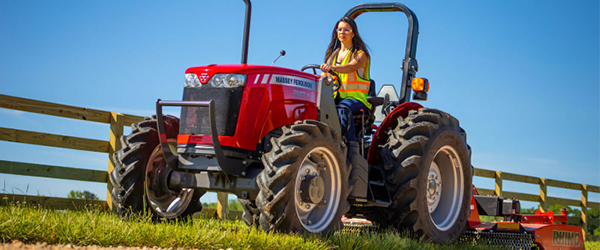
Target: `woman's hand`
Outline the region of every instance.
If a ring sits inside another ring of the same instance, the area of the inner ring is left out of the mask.
[[[327,73],[331,70],[333,70],[333,67],[331,65],[327,64],[322,64],[320,67],[320,68],[323,73]]]

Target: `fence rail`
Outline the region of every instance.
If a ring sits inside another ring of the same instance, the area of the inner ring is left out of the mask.
[[[102,123],[111,123],[111,113],[114,112],[79,107],[59,104],[30,99],[23,98],[5,95],[0,94],[0,107],[3,108],[29,112],[55,116]],[[124,115],[124,124],[129,124],[136,123],[144,119],[142,116],[130,115]]]
[[[86,151],[107,153],[109,148],[109,142],[99,140],[51,134],[43,133],[21,130],[4,128],[0,127],[0,140],[23,143],[46,146],[82,150]]]
[[[540,202],[540,209],[545,210],[546,208],[542,201],[546,201],[546,204],[557,204],[582,207],[584,202],[585,201],[551,197],[548,197],[546,191],[548,186],[581,191],[600,193],[600,186],[587,185],[550,179],[549,179],[502,172],[476,168],[474,175],[476,176],[496,179],[496,189],[494,190],[478,188],[479,193],[483,195],[494,195],[507,197],[512,196],[516,199],[529,201]],[[504,191],[501,190],[503,180],[505,180],[540,185],[540,195],[536,195],[510,192]],[[600,202],[593,202],[587,201],[587,206],[600,207]],[[555,203],[559,201],[572,204],[567,204]],[[499,174],[502,178],[496,178]]]
[[[580,207],[581,211],[580,223],[587,234],[588,216],[588,208],[593,208],[600,209],[600,202],[591,202],[588,198],[588,192],[600,193],[600,186],[589,185],[562,181],[537,177],[528,176],[517,174],[475,168],[474,176],[490,178],[495,179],[495,190],[478,188],[478,192],[482,195],[491,195],[520,200],[538,202],[540,203],[539,208],[542,212],[547,212],[548,205],[553,204]],[[523,183],[536,184],[540,186],[539,195],[528,194],[522,193],[503,191],[503,180],[519,182]],[[560,198],[547,196],[547,186],[581,191],[581,199],[579,200]]]
[[[128,124],[136,123],[145,119],[140,116],[122,114],[114,112],[84,108],[34,100],[0,94],[0,108],[10,109],[81,120],[110,124],[110,136],[108,141],[51,134],[0,127],[0,140],[23,143],[88,151],[108,153],[108,171],[89,170],[69,167],[15,162],[0,160],[0,173],[72,180],[107,183],[107,190],[112,189],[108,180],[108,173],[113,170],[112,155],[121,148],[119,139],[123,134],[123,127]],[[585,231],[587,228],[587,208],[600,208],[600,202],[589,202],[588,197],[589,192],[600,193],[600,187],[596,186],[502,172],[475,168],[475,176],[495,179],[495,190],[479,188],[479,193],[483,195],[493,195],[528,201],[539,202],[541,211],[546,211],[549,204],[556,204],[581,207],[582,213],[580,221]],[[26,200],[31,203],[39,204],[45,207],[61,209],[78,209],[89,203],[106,207],[111,205],[109,190],[107,196],[107,201],[90,201],[62,198],[4,194],[8,200]],[[503,180],[540,185],[540,195],[502,191]],[[581,191],[581,200],[551,197],[547,196],[547,186]],[[218,207],[215,212],[222,218],[227,215],[227,194],[218,193]],[[239,212],[232,212],[234,218],[239,217]]]
[[[0,173],[41,177],[62,179],[93,182],[107,183],[108,178],[108,174],[106,171],[92,170],[76,168],[56,166],[15,162],[0,160]]]
[[[54,178],[107,183],[107,197],[106,206],[110,207],[112,203],[110,193],[111,188],[107,173],[113,169],[112,155],[121,147],[119,138],[123,135],[124,124],[131,124],[144,120],[143,116],[127,115],[114,112],[79,107],[53,103],[17,97],[0,94],[0,108],[3,108],[86,121],[110,124],[110,139],[106,141],[45,133],[0,127],[0,140],[46,146],[80,150],[94,152],[108,153],[108,172],[57,166],[53,166],[18,162],[0,161],[0,173]],[[54,202],[61,204],[67,202],[62,198],[44,197],[44,204],[50,204]],[[78,200],[72,199],[70,204],[79,204]],[[29,196],[28,200],[35,200],[35,196]]]

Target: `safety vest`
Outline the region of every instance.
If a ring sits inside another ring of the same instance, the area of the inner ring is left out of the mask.
[[[341,83],[339,90],[334,93],[335,98],[339,94],[342,99],[352,98],[361,101],[369,110],[373,106],[367,101],[367,97],[369,92],[370,82],[369,73],[370,65],[370,60],[371,59],[367,58],[367,62],[364,68],[363,74],[364,78],[361,78],[358,74],[358,70],[351,73],[337,73],[340,79]],[[346,65],[350,62],[351,56],[353,53],[353,47],[346,55],[344,59],[340,65]],[[334,65],[337,61],[337,52],[331,63]],[[363,51],[359,50],[356,52],[356,56]]]

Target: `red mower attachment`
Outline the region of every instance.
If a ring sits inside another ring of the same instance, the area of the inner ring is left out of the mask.
[[[544,250],[559,249],[585,249],[583,237],[584,231],[580,226],[567,225],[568,216],[566,210],[561,211],[561,214],[555,214],[551,211],[545,213],[537,210],[534,215],[520,215],[520,204],[518,200],[506,199],[501,197],[491,196],[484,196],[478,195],[474,187],[474,194],[471,200],[471,214],[468,220],[466,233],[462,237],[461,241],[466,243],[477,244],[482,244],[512,249],[540,249]],[[482,222],[479,216],[485,216],[504,217],[503,221],[487,222]]]

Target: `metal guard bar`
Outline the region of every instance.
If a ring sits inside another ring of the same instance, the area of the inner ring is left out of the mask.
[[[165,159],[168,166],[172,169],[177,169],[178,156],[175,155],[171,150],[167,140],[162,113],[162,106],[177,106],[200,107],[209,108],[210,131],[216,158],[220,168],[228,174],[235,175],[241,175],[244,169],[236,168],[235,162],[224,155],[218,136],[215,115],[215,105],[213,100],[207,101],[163,101],[158,98],[156,105],[158,129],[159,131],[159,137]]]
[[[409,24],[405,54],[403,65],[402,88],[400,98],[400,102],[410,102],[410,94],[411,90],[409,83],[412,78],[415,75],[417,66],[416,59],[416,50],[418,35],[418,31],[419,27],[417,18],[414,12],[404,5],[399,3],[370,3],[366,4],[360,4],[355,6],[348,11],[345,16],[355,19],[360,15],[366,12],[402,12],[407,16]],[[415,69],[413,72],[413,66]]]

